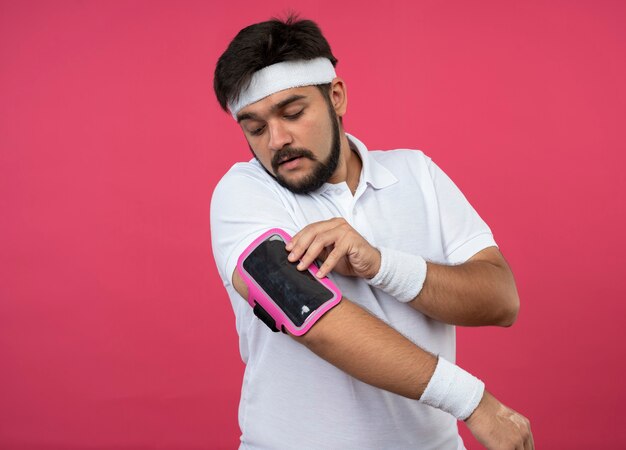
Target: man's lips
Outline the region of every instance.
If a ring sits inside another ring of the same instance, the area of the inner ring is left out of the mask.
[[[280,165],[293,161],[302,157],[303,156],[294,156],[290,157],[284,158],[277,164]]]
[[[305,159],[315,160],[314,154],[306,149],[297,149],[287,148],[274,155],[271,164],[274,171],[276,171],[280,168],[289,169],[297,168]]]
[[[279,163],[279,167],[289,170],[297,168],[302,160],[305,159],[301,156],[297,156],[299,157],[294,157],[285,159]]]

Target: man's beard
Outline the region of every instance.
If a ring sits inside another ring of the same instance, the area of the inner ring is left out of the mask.
[[[267,169],[264,170],[274,177],[279,184],[294,193],[299,194],[305,194],[319,189],[322,185],[328,181],[335,171],[339,162],[341,150],[341,145],[338,121],[335,111],[329,108],[329,115],[331,120],[332,134],[332,139],[330,153],[326,161],[320,162],[309,149],[301,148],[285,147],[275,153],[272,159],[271,164],[274,173],[270,173]],[[315,164],[312,173],[297,182],[291,182],[285,179],[279,172],[279,162],[300,157],[311,159]]]

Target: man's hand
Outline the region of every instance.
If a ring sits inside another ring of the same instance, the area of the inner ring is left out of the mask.
[[[380,267],[380,252],[372,246],[343,218],[334,218],[329,220],[313,223],[307,226],[297,233],[286,246],[287,251],[291,252],[288,257],[289,261],[294,262],[300,259],[299,270],[304,270],[309,267],[311,263],[318,258],[324,261],[319,270],[317,276],[321,279],[333,270],[342,275],[360,277],[369,279],[376,275]]]
[[[480,404],[465,422],[476,439],[489,450],[512,449],[534,449],[534,443],[528,419],[501,403],[486,390]]]

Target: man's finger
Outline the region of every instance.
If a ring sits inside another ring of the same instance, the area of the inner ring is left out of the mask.
[[[313,223],[306,226],[292,237],[290,241],[286,246],[289,251],[290,249],[303,239],[312,240],[311,236],[316,236],[316,235],[324,232],[324,231],[332,229],[346,222],[344,218],[334,218],[326,220]]]
[[[288,259],[293,262],[306,259],[309,264],[316,259],[323,247],[332,246],[341,237],[337,230],[340,230],[336,221],[326,221],[309,225],[302,230],[299,237],[292,239],[290,247],[286,247],[290,252]],[[311,258],[307,253],[311,247],[315,247],[314,249],[315,255]]]
[[[338,234],[333,229],[322,234],[316,236],[305,251],[303,255],[299,258],[301,262],[298,265],[298,269],[301,270],[308,268],[311,263],[313,263],[327,247],[334,247],[333,251],[336,250],[338,243]]]
[[[530,450],[534,450],[535,449],[534,440],[532,433],[532,430],[529,429],[529,435],[528,444],[527,448]]]
[[[332,271],[341,258],[345,257],[346,249],[342,250],[338,247],[335,247],[327,256],[324,262],[320,267],[316,275],[318,278],[322,278]]]
[[[303,233],[298,236],[299,237],[294,237],[286,247],[289,252],[288,259],[293,262],[302,259],[303,254],[307,251],[316,235],[310,232],[312,230],[307,230]]]

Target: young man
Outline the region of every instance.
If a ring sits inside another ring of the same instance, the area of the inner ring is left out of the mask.
[[[488,228],[450,179],[423,153],[411,150],[369,151],[359,139],[345,133],[341,120],[347,109],[346,83],[335,74],[336,60],[317,26],[311,21],[267,21],[242,29],[216,64],[214,87],[220,105],[238,121],[255,158],[249,162],[235,164],[216,187],[210,208],[214,257],[235,311],[242,357],[246,364],[239,414],[242,448],[357,449],[464,449],[455,420],[465,420],[475,437],[488,448],[534,448],[528,420],[495,399],[479,380],[455,365],[455,325],[512,325],[520,305],[513,277]],[[318,276],[329,276],[344,294],[340,303],[322,316],[304,336],[274,334],[255,315],[246,301],[248,289],[236,269],[237,259],[260,234],[272,228],[282,228],[294,237],[285,247],[290,259],[303,271],[316,259],[323,260]]]

